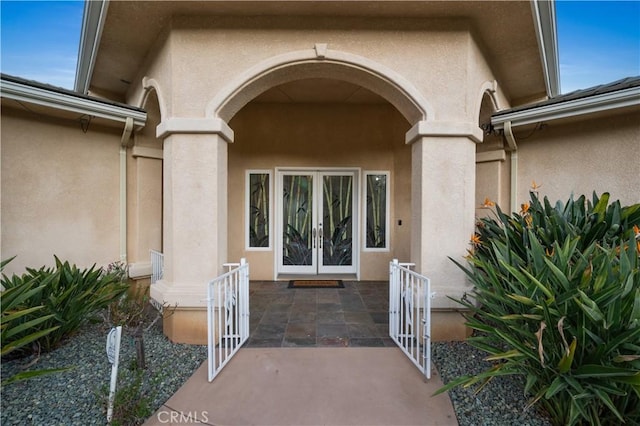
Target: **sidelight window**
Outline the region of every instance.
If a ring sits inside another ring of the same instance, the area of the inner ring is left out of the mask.
[[[267,170],[248,170],[246,176],[246,245],[247,249],[257,250],[262,249],[267,250],[271,248],[271,216],[270,212],[271,208],[271,171]]]
[[[389,201],[390,197],[389,172],[385,171],[380,172],[376,171],[364,172],[365,178],[365,206],[366,210],[364,228],[365,245],[364,249],[368,251],[385,251],[389,249]]]

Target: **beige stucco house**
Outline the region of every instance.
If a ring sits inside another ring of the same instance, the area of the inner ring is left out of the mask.
[[[550,199],[565,199],[572,193],[608,192],[626,204],[640,202],[640,79],[634,78],[566,95],[559,94],[554,2],[532,0],[487,2],[273,1],[86,2],[75,92],[7,76],[2,77],[1,258],[18,255],[4,273],[52,263],[54,254],[81,265],[127,261],[132,279],[149,282],[151,249],[164,252],[164,278],[151,286],[151,298],[179,307],[163,326],[173,341],[206,343],[205,282],[224,271],[224,264],[245,257],[251,266],[251,279],[273,281],[298,276],[335,276],[364,281],[388,279],[388,262],[395,258],[414,263],[416,270],[430,277],[435,292],[433,338],[463,338],[466,330],[449,296],[458,297],[470,288],[463,273],[448,259],[464,257],[485,197],[495,201],[505,210],[518,210],[534,180]]]

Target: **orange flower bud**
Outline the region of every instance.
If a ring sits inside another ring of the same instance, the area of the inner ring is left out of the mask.
[[[486,208],[495,206],[495,202],[491,201],[488,197],[486,197],[483,204],[480,206]]]

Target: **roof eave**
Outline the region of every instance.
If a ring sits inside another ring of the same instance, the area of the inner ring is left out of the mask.
[[[103,30],[109,4],[109,0],[85,0],[81,33],[75,81],[74,90],[79,93],[87,94],[96,59],[97,52]]]
[[[640,105],[640,87],[632,87],[626,89],[549,105],[493,116],[491,122],[495,129],[503,129],[506,122],[511,122],[511,127],[516,127],[546,121],[544,122],[621,108]]]
[[[534,20],[534,25],[539,46],[547,94],[550,99],[560,94],[559,62],[557,32],[555,10],[555,0],[532,0],[531,4]]]
[[[3,98],[26,102],[55,109],[89,115],[106,119],[112,121],[125,123],[128,117],[133,118],[135,128],[144,127],[147,116],[146,112],[136,109],[132,109],[81,97],[44,89],[42,88],[3,79],[1,94]]]

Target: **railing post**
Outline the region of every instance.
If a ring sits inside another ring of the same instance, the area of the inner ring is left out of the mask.
[[[207,334],[208,346],[207,350],[208,354],[208,380],[212,382],[215,371],[215,345],[214,338],[215,330],[213,329],[214,319],[214,307],[213,292],[214,282],[209,282],[207,285]]]
[[[430,290],[429,281],[428,279],[423,282],[423,296],[422,294],[424,310],[422,322],[423,346],[423,353],[424,373],[427,379],[430,379],[431,375],[430,354]]]
[[[397,336],[398,332],[397,315],[398,317],[398,289],[399,291],[398,269],[399,263],[397,258],[390,262],[390,275],[389,298],[389,333],[392,338]]]
[[[249,306],[249,266],[247,263],[245,258],[241,258],[240,263],[240,280],[241,316],[240,333],[242,339],[249,337],[249,317],[250,313]]]

